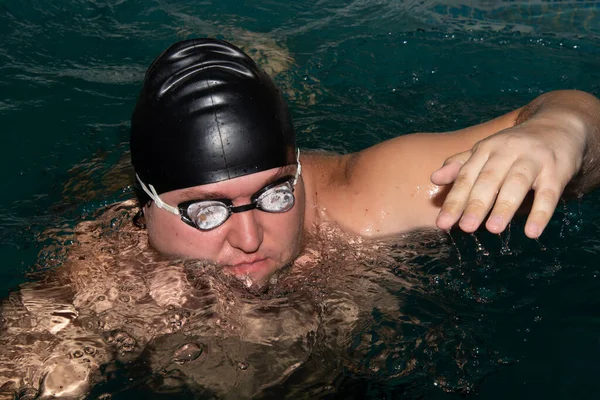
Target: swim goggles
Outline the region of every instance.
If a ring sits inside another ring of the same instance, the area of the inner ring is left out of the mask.
[[[294,188],[301,173],[301,168],[298,149],[297,158],[297,170],[295,176],[285,176],[264,187],[251,196],[251,203],[234,207],[230,199],[193,200],[180,203],[175,207],[163,202],[152,185],[146,186],[136,173],[137,179],[145,193],[155,202],[156,206],[181,217],[182,221],[189,225],[202,231],[209,231],[218,227],[227,221],[232,214],[244,212],[256,209],[270,213],[283,213],[292,209],[295,203]]]

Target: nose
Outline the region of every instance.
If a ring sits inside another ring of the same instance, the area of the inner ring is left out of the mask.
[[[262,228],[257,220],[256,215],[259,211],[255,210],[251,210],[233,214],[230,218],[230,229],[228,235],[228,241],[231,246],[246,253],[253,253],[258,250],[263,240],[263,232]]]

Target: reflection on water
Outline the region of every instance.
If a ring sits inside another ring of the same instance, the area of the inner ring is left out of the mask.
[[[517,222],[510,238],[481,234],[443,236],[419,234],[382,242],[334,241],[332,227],[310,242],[304,257],[262,293],[250,292],[209,265],[161,259],[145,247],[145,233],[131,226],[132,205],[113,206],[92,216],[99,222],[74,225],[107,203],[132,196],[126,188],[133,181],[127,152],[128,122],[145,68],[158,53],[175,40],[196,36],[219,36],[239,44],[273,74],[290,102],[301,146],[347,153],[406,132],[454,129],[475,123],[521,105],[543,91],[573,87],[599,93],[598,57],[599,1],[449,1],[331,0],[284,2],[113,1],[27,2],[7,0],[0,5],[1,115],[5,141],[2,165],[4,187],[0,207],[3,291],[24,281],[20,273],[35,260],[35,239],[42,229],[52,226],[31,281],[3,300],[0,342],[0,386],[17,375],[23,378],[22,398],[35,398],[41,385],[44,395],[90,393],[90,397],[147,398],[159,392],[168,397],[235,397],[257,393],[257,397],[412,398],[445,392],[468,394],[480,388],[481,398],[594,397],[597,360],[599,212],[595,195],[586,197],[583,214],[561,208],[540,243],[525,241]]]
[[[395,380],[401,385],[414,385],[417,381],[433,379],[448,391],[469,391],[476,382],[496,367],[494,359],[478,354],[480,368],[468,368],[473,354],[473,334],[462,329],[446,306],[434,298],[429,278],[424,273],[427,261],[448,257],[448,238],[434,232],[375,242],[344,236],[333,227],[325,227],[314,237],[310,238],[303,256],[261,292],[249,292],[242,283],[212,267],[195,261],[166,260],[147,247],[145,231],[131,223],[136,210],[132,200],[100,210],[95,220],[80,223],[71,233],[62,231],[60,242],[68,235],[73,244],[45,250],[63,264],[39,273],[37,282],[24,284],[3,303],[4,326],[0,346],[6,350],[0,357],[0,386],[10,379],[21,379],[27,390],[49,396],[87,393],[121,395],[150,391],[154,393],[190,393],[223,398],[323,396],[334,393],[345,376],[366,377],[378,381]]]
[[[443,1],[429,0],[403,1],[400,7],[413,12],[421,19],[438,26],[456,29],[483,30],[496,30],[517,31],[529,34],[533,33],[542,34],[553,33],[568,34],[600,34],[600,17],[597,12],[600,5],[597,1],[589,1],[567,0],[560,1],[544,0],[480,0],[476,1],[468,0],[449,0]]]

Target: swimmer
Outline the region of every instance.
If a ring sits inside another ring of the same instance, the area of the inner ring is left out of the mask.
[[[527,105],[489,121],[453,132],[402,135],[353,154],[337,155],[298,151],[292,120],[285,99],[269,76],[238,47],[220,40],[198,39],[177,42],[160,55],[148,69],[132,119],[130,144],[138,194],[150,245],[161,253],[180,258],[198,259],[213,262],[225,271],[251,284],[264,284],[273,273],[300,256],[304,235],[316,232],[322,224],[335,224],[346,232],[376,238],[429,227],[447,230],[456,225],[465,232],[473,232],[483,225],[492,233],[501,233],[531,193],[533,198],[524,232],[531,239],[541,236],[563,194],[578,196],[595,188],[600,180],[599,156],[600,100],[582,91],[557,91],[543,94]]]
[[[205,273],[206,283],[191,285],[185,268],[170,259],[199,260],[240,279],[245,286],[260,288],[270,282],[273,275],[285,266],[296,272],[321,254],[301,254],[307,237],[318,237],[324,227],[335,226],[339,232],[366,238],[383,238],[423,228],[449,229],[455,225],[470,233],[483,224],[491,232],[502,232],[530,192],[535,194],[524,233],[533,238],[540,236],[562,195],[579,195],[595,188],[599,182],[598,147],[600,100],[580,91],[560,91],[544,94],[522,108],[476,126],[453,132],[403,135],[357,153],[342,155],[298,151],[292,120],[285,99],[270,77],[237,47],[219,40],[199,39],[176,43],[159,56],[148,69],[131,122],[131,155],[145,231],[120,229],[121,236],[142,237],[154,250],[170,258],[160,263],[132,245],[120,252],[102,242],[102,235],[96,230],[86,233],[83,223],[67,264],[55,274],[65,278],[32,284],[12,294],[4,306],[0,382],[0,396],[80,397],[104,379],[118,365],[132,364],[159,371],[174,361],[180,374],[168,381],[200,382],[227,398],[246,398],[284,380],[312,354],[313,336],[318,329],[332,329],[321,336],[335,340],[351,331],[361,308],[339,305],[365,305],[364,299],[341,301],[339,297],[355,297],[357,291],[344,288],[330,306],[312,304],[302,296],[288,308],[240,302],[214,295],[224,282]],[[205,369],[185,361],[199,358],[206,347],[206,361],[223,369]],[[228,328],[244,327],[246,337],[237,340]],[[312,269],[301,279],[283,279],[284,286],[294,280],[306,286],[306,277],[316,275]],[[343,321],[347,328],[325,326],[326,321]],[[351,269],[345,282],[357,282],[356,275]],[[78,255],[85,245],[92,250]]]

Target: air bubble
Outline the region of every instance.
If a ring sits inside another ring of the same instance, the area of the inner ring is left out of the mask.
[[[201,346],[197,344],[193,343],[188,343],[179,347],[175,352],[172,361],[178,364],[182,365],[188,362],[196,359],[202,354],[203,350]]]
[[[108,343],[115,343],[117,350],[121,352],[121,353],[125,353],[130,352],[134,350],[136,344],[136,340],[128,334],[122,331],[118,331],[107,339]]]

